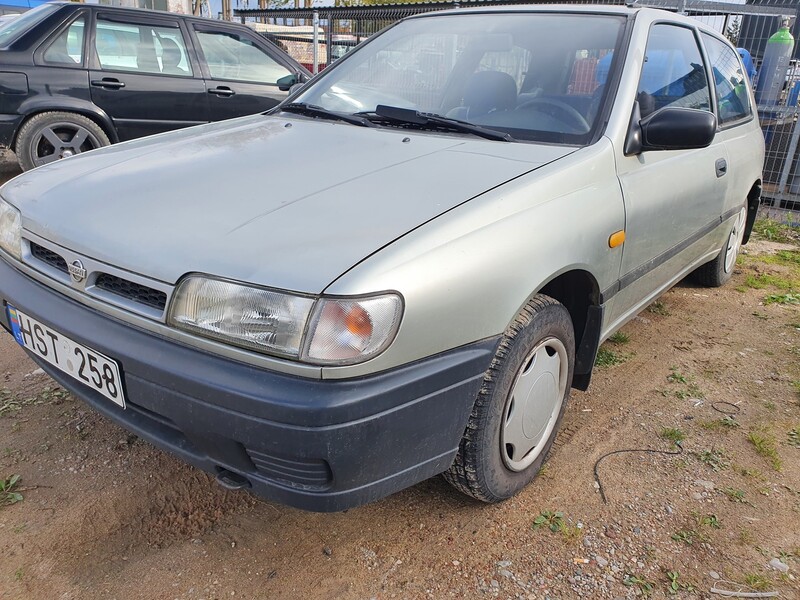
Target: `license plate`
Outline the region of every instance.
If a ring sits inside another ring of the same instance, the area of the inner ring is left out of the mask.
[[[118,364],[113,360],[98,352],[74,341],[60,333],[55,331],[8,304],[7,311],[13,334],[18,343],[55,367],[98,392],[124,409],[125,403]]]

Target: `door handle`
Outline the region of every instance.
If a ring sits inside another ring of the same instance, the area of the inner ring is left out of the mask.
[[[90,82],[92,86],[105,88],[108,89],[119,89],[125,87],[125,83],[119,81],[119,80],[111,78],[104,78],[100,80],[93,80]]]
[[[208,90],[208,93],[216,95],[222,97],[229,97],[235,95],[235,91],[227,87],[219,86],[220,87],[213,88]]]
[[[723,176],[727,173],[727,163],[725,159],[718,159],[715,164],[716,175],[718,179]]]

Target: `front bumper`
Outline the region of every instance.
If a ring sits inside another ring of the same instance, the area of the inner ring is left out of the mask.
[[[211,474],[237,474],[260,496],[302,509],[325,512],[342,510],[378,499],[446,470],[452,463],[474,401],[495,349],[497,338],[488,339],[379,374],[353,380],[313,380],[267,371],[176,343],[117,320],[78,303],[37,282],[0,259],[0,297],[4,303],[0,324],[9,331],[5,305],[10,303],[61,333],[120,362],[128,405],[125,410],[34,356],[40,366],[66,389],[130,431]]]

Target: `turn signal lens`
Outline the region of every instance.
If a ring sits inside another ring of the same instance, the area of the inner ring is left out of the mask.
[[[384,350],[393,340],[399,327],[402,310],[402,302],[399,296],[391,294],[361,299],[335,299],[323,298],[318,301],[307,336],[305,360],[317,364],[342,365],[362,362]]]

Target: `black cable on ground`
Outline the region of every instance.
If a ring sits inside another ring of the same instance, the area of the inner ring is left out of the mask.
[[[608,503],[604,490],[604,488],[599,475],[598,468],[601,462],[606,458],[613,455],[624,453],[644,453],[659,454],[671,456],[681,455],[683,452],[683,448],[679,441],[675,443],[679,450],[675,451],[669,451],[649,449],[624,449],[613,451],[603,455],[595,462],[593,470],[595,481],[598,485],[599,492],[604,504]]]
[[[711,407],[716,411],[729,416],[734,416],[740,412],[740,407],[737,405],[729,402],[723,401],[718,401],[711,404]],[[719,405],[723,405],[726,407],[730,407],[730,409],[726,408],[720,408]]]

